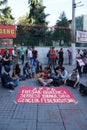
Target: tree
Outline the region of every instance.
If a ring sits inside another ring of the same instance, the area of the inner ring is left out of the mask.
[[[12,15],[11,14],[11,9],[8,5],[8,7],[6,6],[5,7],[0,9],[0,15],[1,19],[0,17],[0,23],[9,24],[13,24],[14,23],[14,19]],[[4,1],[0,1],[0,6],[8,4],[6,3],[9,1],[5,0],[2,0]]]
[[[45,14],[44,10],[46,7],[41,4],[43,2],[36,0],[29,0],[29,5],[30,9],[29,14],[29,21],[30,25],[32,25],[30,32],[30,35],[32,39],[32,42],[35,42],[35,39],[37,43],[41,43],[44,42],[45,37],[46,35],[48,22],[46,22],[46,17],[50,14]]]
[[[57,41],[59,41],[59,45],[61,45],[61,41],[64,41],[64,45],[65,44],[69,43],[70,39],[70,34],[69,23],[66,17],[66,15],[64,11],[60,14],[59,18],[56,23],[55,28],[53,35],[53,39]]]
[[[75,18],[76,24],[76,30],[83,30],[83,16],[80,16]]]
[[[43,42],[45,46],[46,45],[50,43],[51,43],[51,34],[47,27],[48,23],[47,21],[46,23],[46,17],[50,14],[45,14],[44,10],[46,7],[42,5],[42,0],[30,0],[28,1],[29,7],[29,13],[26,14],[26,15],[19,18],[17,30],[17,38],[15,39],[14,40],[15,43],[20,43],[20,45],[23,41],[26,45],[41,45],[39,44],[43,45]]]
[[[27,26],[31,24],[29,24],[29,20],[28,16],[29,16],[27,12],[26,15],[19,17],[18,23],[16,24],[21,25]]]

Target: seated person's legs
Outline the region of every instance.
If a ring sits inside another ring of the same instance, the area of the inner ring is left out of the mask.
[[[44,80],[43,78],[38,78],[39,83],[40,83],[44,86],[48,85],[47,84]]]

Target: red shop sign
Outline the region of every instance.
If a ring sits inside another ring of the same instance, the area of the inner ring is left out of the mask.
[[[16,26],[14,25],[5,25],[1,24],[0,27],[0,38],[16,38]]]

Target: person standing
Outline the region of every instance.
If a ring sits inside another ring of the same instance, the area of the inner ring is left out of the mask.
[[[33,64],[33,59],[32,61],[33,58],[32,49],[30,46],[28,49],[28,58],[31,68]]]
[[[57,49],[56,51],[56,64],[58,64],[59,57],[59,53]]]
[[[24,62],[24,57],[25,51],[23,47],[24,46],[21,46],[20,53],[22,64],[23,66]]]
[[[32,50],[32,54],[33,66],[36,66],[37,62],[38,51],[37,53],[37,51],[34,47],[33,45]]]
[[[68,64],[71,65],[72,63],[72,53],[69,49],[67,50],[68,54]]]
[[[53,46],[50,50],[50,62],[52,67],[53,65],[53,69],[54,68],[56,60],[56,51]]]
[[[2,58],[1,49],[0,51],[0,78],[2,74]]]
[[[15,69],[16,65],[17,63],[18,65],[18,59],[19,55],[18,54],[18,50],[16,45],[14,45],[14,49],[12,51],[13,63],[13,71]]]
[[[8,50],[7,49],[4,53],[3,58],[3,62],[4,68],[6,66],[10,66],[11,60],[11,55],[10,55]]]
[[[64,55],[63,57],[64,51],[63,53],[63,48],[61,48],[59,52],[59,65],[60,63],[62,67],[64,60]]]

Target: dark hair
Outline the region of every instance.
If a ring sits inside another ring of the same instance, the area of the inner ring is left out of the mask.
[[[29,62],[26,62],[25,64],[26,68],[29,64]]]
[[[5,66],[4,68],[7,73],[11,72],[10,71],[10,67],[9,66]]]
[[[59,68],[63,71],[65,70],[65,67],[63,67]]]
[[[75,69],[72,70],[75,71],[77,74],[77,70]]]

